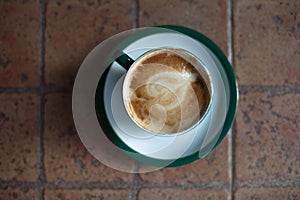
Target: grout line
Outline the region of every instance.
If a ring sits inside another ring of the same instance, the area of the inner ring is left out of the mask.
[[[131,176],[129,192],[129,200],[137,200],[138,196],[137,198],[138,192],[138,187],[137,189],[136,185],[139,185],[140,180],[138,176],[138,174],[134,173],[132,173]],[[133,172],[139,171],[138,170],[139,166],[137,162],[133,162],[132,166],[133,170]]]
[[[44,187],[48,189],[54,190],[59,189],[91,189],[89,190],[96,189],[96,190],[103,189],[111,189],[115,190],[122,189],[126,189],[130,188],[130,184],[129,183],[121,182],[80,182],[76,182],[57,181],[53,182],[50,182],[44,183]]]
[[[135,177],[133,181],[133,179],[130,180],[134,182],[128,183],[117,183],[111,182],[113,183],[91,182],[67,182],[61,181],[45,183],[45,188],[50,189],[105,189],[126,189],[126,188],[130,190],[129,199],[132,200],[136,200],[137,198],[138,191],[143,188],[171,188],[182,189],[186,188],[203,189],[215,189],[219,190],[228,188],[227,183],[228,182],[222,182],[200,183],[196,184],[186,183],[182,184],[174,183],[166,182],[168,183],[147,183],[139,180],[135,180]],[[133,174],[133,176],[137,176],[137,174]]]
[[[256,85],[243,86],[239,85],[239,91],[241,94],[245,94],[249,92],[268,92],[270,97],[283,95],[293,93],[300,93],[300,85],[292,86],[254,86]],[[18,88],[16,87],[0,88],[0,93],[34,93],[38,94],[43,93],[43,94],[54,93],[59,92],[57,93],[64,92],[72,92],[72,88],[67,87],[51,86],[48,87],[44,86],[43,88],[37,87],[28,87]]]
[[[236,123],[235,120],[231,129],[230,136],[230,142],[229,140],[230,146],[229,145],[230,151],[230,159],[231,165],[230,174],[230,191],[231,197],[230,195],[230,200],[234,200],[234,194],[236,189],[235,166],[235,136],[237,132],[236,125]]]
[[[139,12],[139,1],[137,0],[133,0],[132,3],[132,24],[133,28],[138,28],[139,26],[139,22],[138,18]]]
[[[229,193],[228,200],[233,200],[234,186],[234,158],[233,153],[234,149],[233,144],[233,130],[232,127],[228,134],[228,159],[229,165],[228,169],[229,183]],[[234,124],[233,125],[234,127]]]
[[[232,7],[232,2],[231,0],[227,0],[226,6],[227,20],[227,41],[228,59],[231,64],[233,64],[233,39],[232,22],[233,18],[232,20],[233,15],[232,12],[233,12]]]
[[[132,187],[132,183],[128,183],[120,182],[122,183],[114,182],[95,182],[75,181],[71,182],[67,181],[57,181],[53,182],[44,182],[42,187],[50,190],[63,189],[127,189]],[[215,189],[219,190],[226,189],[228,182],[224,181],[217,182],[203,183],[195,183],[197,184],[189,183],[181,183],[183,184],[167,182],[163,183],[149,183],[138,180],[135,181],[133,186],[137,193],[141,188],[170,188],[183,189],[187,188],[202,189]],[[285,181],[277,180],[273,179],[268,181],[264,180],[242,181],[236,181],[236,186],[241,187],[275,187],[300,187],[300,179],[296,179]],[[12,181],[0,181],[0,188],[4,189],[8,187],[26,189],[36,189],[36,182]],[[137,174],[134,175],[137,176]]]
[[[135,183],[137,179],[137,175],[136,173],[132,173],[131,176],[131,181],[129,191],[129,200],[137,200],[138,197],[137,197],[139,189],[136,185]]]
[[[0,93],[38,93],[39,95],[40,89],[35,87],[29,88],[25,87],[27,88],[0,88]]]
[[[141,183],[140,188],[173,188],[184,189],[188,188],[199,189],[209,189],[226,190],[227,187],[228,189],[228,182],[226,181],[222,181],[218,182],[200,183],[185,183],[181,184],[175,183],[148,183],[142,184]]]
[[[286,181],[274,180],[267,180],[269,181],[264,180],[248,181],[236,181],[237,186],[242,187],[300,187],[300,179],[297,179],[293,180]]]
[[[44,74],[45,56],[45,36],[46,18],[45,14],[46,8],[46,4],[45,0],[40,0],[40,58],[39,75],[40,76],[39,83],[40,87],[43,87],[44,85]]]
[[[45,180],[44,161],[43,163],[44,156],[43,141],[44,119],[44,102],[45,102],[43,90],[44,86],[44,77],[45,55],[45,38],[46,16],[46,3],[44,0],[40,0],[40,53],[39,74],[40,79],[39,82],[39,102],[38,131],[38,146],[37,153],[38,157],[37,162],[38,173],[38,177],[36,185],[37,185],[38,198],[39,200],[43,200],[44,198],[44,186]]]
[[[44,122],[44,101],[45,103],[44,95],[42,94],[40,94],[39,105],[39,122],[38,141],[38,164],[37,169],[38,167],[38,177],[37,184],[39,193],[40,191],[39,198],[40,200],[43,199],[43,195],[45,179],[45,173],[44,160],[44,145],[43,140]]]
[[[72,92],[72,88],[56,87],[46,87],[41,86],[37,87],[33,87],[17,88],[0,88],[0,93],[32,93],[41,94],[39,93],[45,94],[59,92]]]
[[[20,188],[20,189],[25,191],[31,189],[35,190],[36,188],[36,183],[34,182],[30,182],[14,181],[0,181],[0,188],[2,189],[6,189],[7,187],[16,188]]]
[[[276,96],[281,96],[286,94],[295,93],[300,93],[300,85],[296,85],[296,86],[259,86],[239,86],[239,91],[241,94],[245,94],[249,92],[267,92],[270,94],[267,96],[271,97]]]
[[[212,189],[223,190],[227,188],[228,186],[228,182],[219,182],[201,183],[195,183],[197,184],[191,183],[181,183],[183,184],[177,183],[168,182],[162,183],[149,183],[141,181],[139,181],[135,183],[135,190],[137,190],[137,193],[140,189],[147,188],[169,188],[184,189],[188,188],[199,189]]]
[[[234,141],[233,135],[235,131],[234,127],[236,123],[234,123],[232,128],[231,129],[228,134],[228,161],[229,165],[228,169],[229,183],[229,189],[228,200],[233,200],[234,198],[234,183],[235,185],[234,178],[235,180],[234,173],[234,144],[233,139]],[[228,54],[228,58],[229,62],[233,65],[233,36],[232,25],[233,15],[232,2],[231,0],[227,0],[226,4],[227,22],[227,42]]]
[[[184,189],[188,188],[199,189],[210,189],[225,190],[227,187],[228,189],[228,182],[224,181],[217,182],[203,183],[186,183],[174,183],[170,182],[158,183],[151,183],[142,181],[138,176],[137,179],[134,183],[134,189],[136,190],[137,194],[139,190],[145,188],[169,188]]]
[[[137,198],[138,192],[138,188],[135,186],[137,181],[139,181],[138,175],[136,173],[132,173],[131,176],[129,191],[128,199],[131,200],[137,200],[138,196]],[[134,28],[138,28],[139,26],[139,0],[132,0],[132,27]],[[138,169],[138,164],[135,162],[134,161],[132,168],[133,166],[133,171],[136,171],[137,167]]]

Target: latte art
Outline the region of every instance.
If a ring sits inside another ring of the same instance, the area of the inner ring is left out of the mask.
[[[160,52],[153,55],[151,55],[139,61],[131,72],[131,76],[129,78],[129,99],[127,102],[127,109],[132,118],[142,127],[152,132],[162,134],[167,133],[167,134],[180,132],[189,128],[199,121],[208,106],[210,97],[206,85],[197,70],[187,61],[178,55],[167,52]]]

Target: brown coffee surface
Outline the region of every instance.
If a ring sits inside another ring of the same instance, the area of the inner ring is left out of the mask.
[[[209,104],[210,99],[210,95],[207,87],[199,72],[195,69],[193,65],[183,58],[175,53],[162,51],[150,54],[136,63],[131,73],[129,82],[130,94],[130,99],[127,106],[131,117],[142,127],[152,132],[163,134],[167,134],[180,132],[189,128],[197,122],[198,122],[205,112]]]

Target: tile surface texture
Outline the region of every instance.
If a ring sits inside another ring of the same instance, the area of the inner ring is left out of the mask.
[[[299,144],[300,140],[299,129],[300,119],[298,114],[300,111],[300,94],[287,94],[276,96],[271,96],[270,94],[261,92],[255,92],[240,95],[240,108],[237,116],[236,125],[237,132],[236,137],[236,145],[235,149],[236,161],[236,175],[239,180],[282,180],[287,181],[291,179],[300,179],[300,148]]]
[[[18,189],[14,188],[8,187],[10,188],[0,189],[0,195],[1,199],[16,200],[20,199],[33,200],[37,200],[38,198],[36,191],[35,191],[31,189],[27,190],[16,188]]]
[[[86,55],[97,45],[102,41],[113,35],[131,28],[131,21],[130,10],[131,0],[119,1],[81,1],[49,1],[46,14],[46,20],[45,47],[45,79],[48,86],[72,87],[77,72]]]
[[[193,189],[188,189],[184,190],[180,189],[171,189],[169,188],[157,189],[153,188],[155,189],[142,189],[139,193],[139,199],[186,199],[197,200],[216,199],[225,200],[227,199],[227,195],[225,191],[219,190],[213,190],[209,189],[205,190]]]
[[[85,189],[79,190],[72,190],[68,189],[70,190],[46,190],[45,193],[45,200],[61,200],[65,199],[82,200],[82,199],[87,200],[95,200],[104,199],[115,200],[124,199],[128,198],[128,192],[125,190],[98,190],[100,189],[94,190],[89,190]]]
[[[67,181],[90,181],[111,182],[121,185],[126,183],[129,179],[129,174],[120,172],[107,167],[93,157],[91,155],[84,147],[77,134],[73,123],[71,105],[71,94],[52,93],[46,96],[45,113],[45,129],[44,136],[45,158],[45,168],[47,180],[50,181],[62,180]]]
[[[21,4],[17,1],[10,1],[6,2],[0,2],[0,25],[1,29],[0,34],[0,87],[37,87],[39,83],[39,61],[40,44],[39,28],[40,30],[39,21],[39,3],[36,1],[27,1]]]
[[[122,1],[104,0],[48,0],[0,0],[0,199],[31,199],[35,200],[92,199],[126,199],[131,200],[154,199],[228,199],[232,200],[285,199],[300,199],[300,64],[300,0],[157,0],[126,0]],[[184,26],[200,32],[217,44],[233,64],[239,86],[239,103],[233,130],[215,150],[202,159],[181,167],[161,169],[153,172],[141,174],[129,174],[112,169],[101,163],[88,152],[77,135],[72,116],[72,87],[77,72],[86,55],[97,45],[106,39],[120,32],[134,28],[168,24]]]
[[[0,96],[0,131],[1,135],[0,140],[0,150],[1,154],[0,161],[0,180],[10,181],[8,180],[29,181],[35,181],[37,177],[37,140],[36,140],[38,128],[38,99],[36,95],[28,93],[16,94],[2,94]]]
[[[237,199],[243,199],[247,200],[254,199],[299,199],[300,197],[300,195],[299,188],[294,188],[290,187],[284,188],[280,187],[282,188],[241,188],[237,190],[235,197]]]
[[[300,81],[300,70],[299,66],[300,58],[300,27],[299,29],[300,19],[298,15],[300,8],[300,1],[262,1],[256,0],[254,1],[237,1],[234,5],[234,39],[235,65],[239,84],[243,86],[245,85],[266,86],[288,86],[299,85]]]
[[[144,0],[139,2],[139,25],[142,27],[146,26],[167,25],[177,25],[186,27],[194,29],[204,34],[215,42],[225,53],[227,52],[226,27],[226,0],[213,0],[209,1],[201,0],[186,1],[178,0],[158,0],[148,1]]]
[[[175,183],[179,184],[190,183],[201,183],[218,182],[216,181],[224,182],[228,181],[228,165],[227,142],[226,137],[221,145],[206,157],[201,160],[188,165],[175,168],[167,168],[152,172],[139,175],[144,181],[152,183]]]

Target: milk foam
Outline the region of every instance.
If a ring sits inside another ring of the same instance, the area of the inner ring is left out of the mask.
[[[132,118],[142,127],[152,132],[159,133],[173,133],[180,132],[187,129],[199,121],[203,112],[201,112],[202,107],[206,106],[202,99],[203,92],[200,86],[197,85],[201,77],[193,67],[182,58],[176,57],[176,62],[172,63],[173,54],[164,54],[163,56],[157,54],[159,57],[153,63],[149,61],[148,57],[136,64],[130,73],[131,75],[129,79],[129,101],[127,102],[128,110]],[[151,54],[151,59],[154,57]]]

